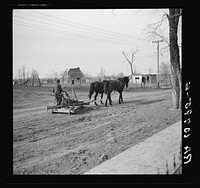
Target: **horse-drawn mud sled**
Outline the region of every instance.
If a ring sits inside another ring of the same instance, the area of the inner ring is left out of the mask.
[[[91,103],[89,102],[79,101],[72,87],[71,96],[67,92],[63,92],[61,96],[59,96],[62,100],[60,105],[55,105],[56,98],[53,94],[51,95],[55,97],[54,101],[54,105],[52,106],[47,106],[47,112],[50,108],[52,111],[52,113],[56,114],[73,114],[77,113],[78,110],[84,107],[84,105],[88,105]]]

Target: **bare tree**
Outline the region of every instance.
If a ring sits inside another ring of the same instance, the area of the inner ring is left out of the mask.
[[[30,74],[31,75],[29,71],[27,71],[26,74],[26,79],[25,83],[26,87],[31,80]]]
[[[170,49],[170,61],[171,65],[170,65],[172,76],[172,83],[173,87],[172,88],[173,106],[176,109],[181,108],[181,104],[182,100],[181,96],[182,84],[181,72],[180,61],[179,51],[178,40],[177,31],[178,33],[178,28],[179,18],[182,14],[182,10],[180,9],[169,9],[169,15],[167,15],[169,22],[169,31]]]
[[[54,82],[58,79],[60,78],[60,74],[57,72],[53,71],[50,76],[54,81]]]
[[[26,79],[25,66],[23,64],[22,69],[23,81],[23,85],[24,83],[25,85]]]
[[[68,76],[68,67],[67,69],[65,69],[64,73],[63,71],[64,80],[67,80]]]
[[[170,81],[169,77],[170,79],[169,75],[170,77],[170,67],[168,63],[166,63],[162,62],[160,65],[160,72],[163,77],[164,81],[165,81],[165,85],[167,85],[168,81],[169,79]]]
[[[136,53],[139,51],[136,47],[136,50],[131,51],[131,58],[129,59],[123,50],[123,54],[126,59],[126,60],[130,66],[131,72],[131,79],[132,77],[132,76],[135,72],[136,74],[136,66],[134,70],[133,69],[133,65],[135,58]],[[133,78],[132,81],[133,83]]]
[[[161,50],[161,51],[169,47],[170,53],[170,67],[172,75],[172,93],[173,105],[174,109],[182,108],[181,107],[181,100],[182,102],[181,94],[182,84],[181,71],[179,50],[178,41],[178,29],[179,19],[181,15],[182,17],[182,10],[180,9],[169,9],[169,14],[165,13],[160,21],[149,25],[150,30],[149,33],[152,36],[157,36],[163,39],[167,44],[167,46],[162,49]],[[162,24],[167,18],[169,22],[169,40],[163,35],[162,31],[163,30],[159,28]]]
[[[150,75],[151,73],[152,75],[153,71],[152,66],[151,68],[150,66],[148,71]]]
[[[89,72],[85,71],[83,71],[84,77],[87,78],[92,77],[92,76]]]
[[[166,23],[167,19],[167,13],[165,13],[159,21],[154,23],[149,24],[148,23],[146,28],[147,32],[147,38],[145,38],[151,41],[156,39],[155,38],[159,37],[160,38],[165,42],[167,43],[166,49],[169,45],[169,41],[167,37],[163,32],[163,28],[160,28],[163,23],[167,24]]]
[[[32,68],[31,77],[32,86],[35,86],[35,82],[38,82],[40,87],[41,85],[41,84],[38,71],[37,72],[34,68],[33,70]]]
[[[63,83],[64,84],[67,78],[68,74],[68,69],[63,70],[65,71],[60,71],[60,76]],[[56,76],[58,76],[57,74]]]
[[[19,67],[18,69],[18,78],[20,86],[22,83],[22,76],[23,78],[22,74],[22,71]]]
[[[36,71],[34,70],[32,70],[31,75],[32,85],[33,87],[35,82],[36,76]]]
[[[161,74],[170,74],[170,67],[168,63],[166,62],[167,63],[161,62],[160,66],[160,70]]]
[[[25,85],[26,87],[31,79],[30,77],[30,73],[28,70],[27,72],[24,65],[20,68],[18,68],[18,76],[16,76],[17,81],[18,79],[18,84],[21,85]]]
[[[98,75],[99,78],[102,79],[104,78],[105,74],[105,69],[102,67],[101,66],[100,73]]]

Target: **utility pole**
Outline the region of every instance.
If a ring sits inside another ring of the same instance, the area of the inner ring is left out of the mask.
[[[152,41],[153,43],[157,43],[157,88],[159,88],[159,43],[164,41],[162,40],[155,40],[157,41]]]

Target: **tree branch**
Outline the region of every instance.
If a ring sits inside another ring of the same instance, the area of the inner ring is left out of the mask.
[[[131,52],[132,54],[132,62],[133,64],[133,59],[135,55],[139,50],[137,48],[136,50]]]
[[[128,62],[129,63],[131,64],[130,60],[129,60],[123,50],[123,54]]]
[[[132,57],[131,55],[131,59],[132,61],[129,60],[126,55],[124,51],[123,50],[123,54],[128,62],[128,63],[133,64],[133,59],[135,55],[139,50],[137,48],[135,51],[131,51]]]
[[[167,38],[162,35],[158,33],[156,29],[152,27],[151,29],[153,30],[148,32],[150,35],[149,37],[151,37],[152,34],[156,35],[160,37],[162,39],[169,45],[169,43],[167,39]]]
[[[180,13],[174,14],[176,15],[171,16],[167,14],[166,15],[168,19],[171,18],[178,17],[182,16],[182,9],[180,9]]]
[[[148,26],[152,27],[153,25],[160,24],[158,25],[154,28],[155,30],[162,25],[162,22],[166,19],[168,14],[166,12],[162,17],[163,18],[159,21],[148,25]]]

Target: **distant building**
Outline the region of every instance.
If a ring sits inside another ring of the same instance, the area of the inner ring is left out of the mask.
[[[85,77],[84,80],[85,83],[91,83],[92,82],[92,78],[90,77]]]
[[[68,72],[68,83],[70,84],[81,85],[81,81],[82,82],[84,78],[84,74],[82,72],[79,67],[75,68],[70,68]]]
[[[155,85],[157,81],[157,75],[155,74],[136,74],[132,75],[133,80],[133,84],[136,84],[137,87],[137,85],[139,86],[140,84],[141,88],[143,85],[145,88],[145,84],[151,85]]]
[[[134,74],[133,76],[132,74],[133,83],[136,84],[141,84],[142,82],[142,74]]]
[[[43,85],[47,85],[48,81],[46,80],[42,80],[42,83]]]
[[[155,74],[146,74],[146,82],[153,85],[157,83],[157,75]]]

